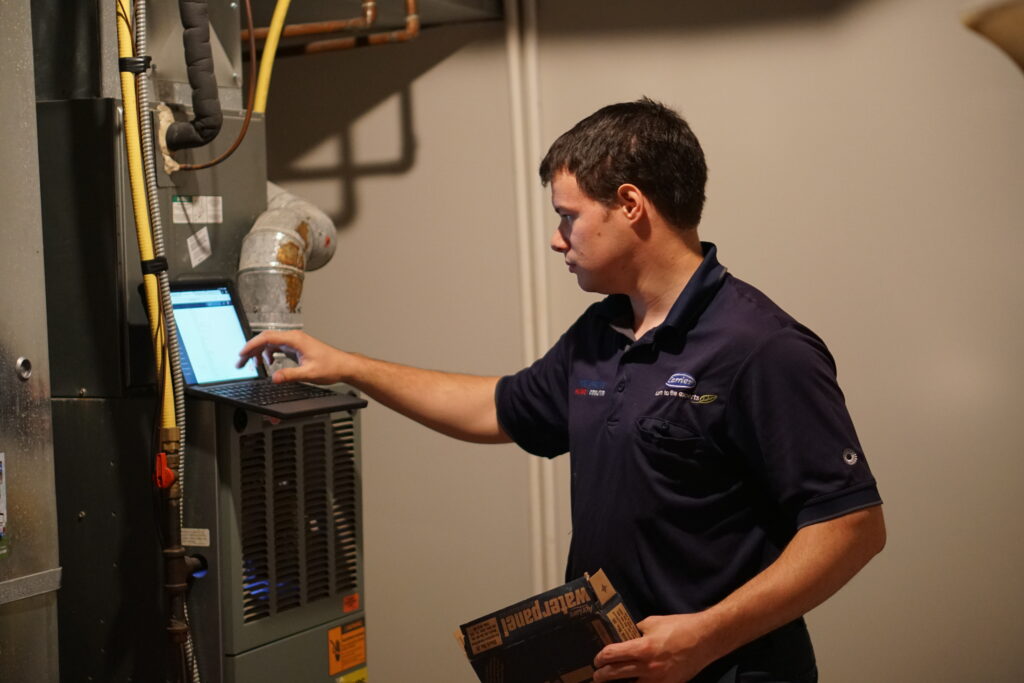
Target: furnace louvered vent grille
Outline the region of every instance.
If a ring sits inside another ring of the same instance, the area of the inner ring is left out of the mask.
[[[356,476],[354,454],[354,427],[352,419],[340,419],[333,422],[333,515],[335,562],[335,590],[340,593],[355,590],[358,586],[358,537]]]
[[[303,486],[305,493],[305,536],[306,562],[305,566],[307,601],[318,600],[330,596],[330,564],[329,541],[327,462],[328,455],[325,423],[306,425],[303,429]]]
[[[298,457],[296,428],[274,429],[272,440],[273,446],[273,522],[275,549],[276,609],[281,612],[301,605],[299,522]]]
[[[240,445],[240,516],[241,546],[243,558],[242,580],[243,584],[243,621],[248,622],[268,617],[271,613],[270,604],[269,541],[266,514],[266,454],[264,433],[241,436]]]
[[[344,417],[331,422],[308,423],[299,427],[281,427],[240,437],[240,523],[242,559],[242,619],[245,624],[311,603],[358,590],[359,543],[354,418]]]

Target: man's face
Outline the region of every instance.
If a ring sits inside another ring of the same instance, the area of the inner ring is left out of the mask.
[[[574,175],[560,171],[551,181],[552,204],[560,220],[551,240],[551,249],[563,255],[570,272],[577,276],[578,284],[584,291],[608,294],[626,292],[629,258],[632,253],[634,234],[629,224],[618,207],[609,207],[589,197],[580,189]]]

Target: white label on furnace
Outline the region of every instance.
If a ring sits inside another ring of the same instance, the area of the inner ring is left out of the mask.
[[[172,219],[174,224],[218,224],[223,223],[223,198],[219,196],[192,196],[172,195]]]
[[[200,547],[210,547],[210,533],[209,529],[195,528],[183,528],[181,530],[181,542],[183,546]]]
[[[191,265],[194,268],[209,258],[212,254],[209,232],[206,226],[187,238],[187,243]]]

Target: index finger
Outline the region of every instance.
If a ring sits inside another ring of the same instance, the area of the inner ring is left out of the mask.
[[[247,341],[245,345],[239,350],[239,359],[236,366],[241,367],[250,358],[258,356],[269,347],[278,345],[282,343],[281,333],[270,331],[264,331]]]

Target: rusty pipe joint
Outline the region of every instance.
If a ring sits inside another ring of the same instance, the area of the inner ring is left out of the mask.
[[[238,272],[238,287],[243,306],[253,331],[302,329],[301,296],[306,271],[320,268],[329,261],[335,250],[335,227],[330,218],[315,206],[268,182],[268,208],[257,219],[243,241]]]
[[[362,4],[363,14],[363,19],[365,28],[368,28],[372,26],[376,20],[377,15],[376,0],[363,0]]]

